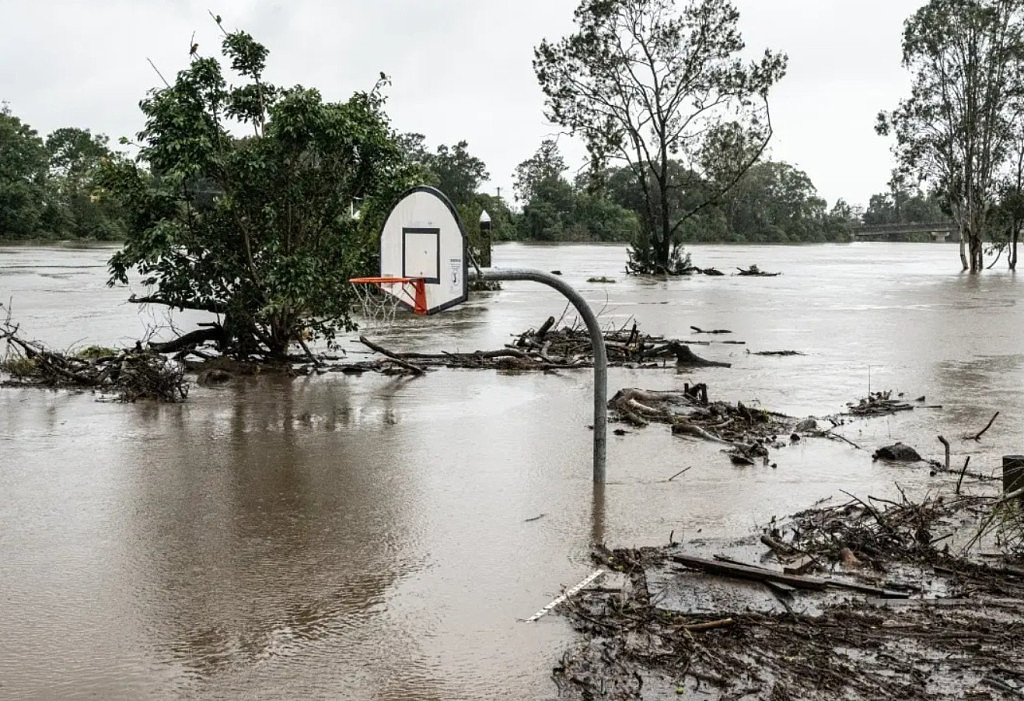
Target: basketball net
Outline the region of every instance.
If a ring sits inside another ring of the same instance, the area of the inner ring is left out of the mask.
[[[364,322],[363,326],[366,330],[378,333],[384,333],[390,330],[393,325],[399,304],[403,302],[411,306],[416,314],[427,314],[425,284],[423,278],[377,277],[367,277],[350,279],[360,303]]]

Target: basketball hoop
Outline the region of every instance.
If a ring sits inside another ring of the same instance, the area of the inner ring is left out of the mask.
[[[393,323],[398,306],[401,302],[410,307],[414,313],[422,315],[427,313],[425,282],[423,278],[398,277],[362,277],[350,279],[359,300],[367,327],[371,330],[382,332],[389,330]]]

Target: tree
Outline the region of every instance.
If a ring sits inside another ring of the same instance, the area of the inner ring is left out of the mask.
[[[40,235],[40,225],[44,210],[45,198],[44,184],[47,156],[43,142],[32,128],[13,115],[6,104],[0,104],[0,238],[23,239]]]
[[[963,270],[980,271],[983,266],[982,240],[996,196],[998,172],[1008,153],[1014,122],[1020,122],[1020,112],[1013,107],[1020,104],[1024,88],[1021,66],[1024,55],[1023,0],[931,0],[906,21],[903,40],[903,64],[912,74],[912,93],[891,113],[879,114],[878,133],[895,135],[898,177],[915,176],[941,191],[960,231],[960,253]]]
[[[481,184],[489,178],[485,163],[480,159],[470,154],[468,150],[468,143],[464,139],[453,146],[440,145],[433,154],[426,147],[424,135],[417,133],[407,133],[398,137],[398,145],[404,157],[416,168],[421,184],[428,184],[438,188],[457,206],[471,203]]]
[[[785,72],[786,56],[768,51],[758,60],[745,65],[739,57],[745,47],[737,26],[739,14],[729,0],[689,0],[679,11],[672,0],[582,0],[574,14],[577,31],[555,43],[544,41],[535,49],[534,69],[546,99],[546,117],[584,139],[595,168],[617,159],[635,168],[644,194],[640,233],[634,245],[634,260],[650,260],[653,265],[637,272],[677,272],[681,262],[677,234],[684,223],[728,190],[762,152],[772,134],[766,94]],[[699,172],[705,163],[707,139],[729,122],[741,124],[757,146],[752,157],[741,162],[727,177],[716,178],[718,186],[681,210],[673,209],[671,192],[694,184],[670,179],[670,161],[681,161],[684,172]]]
[[[482,183],[489,178],[485,163],[468,152],[468,143],[463,140],[452,146],[440,145],[430,160],[430,168],[438,179],[437,186],[443,192],[457,205],[470,202]]]
[[[728,226],[737,236],[739,240],[781,242],[822,241],[829,237],[826,225],[826,202],[818,196],[815,187],[806,173],[786,163],[771,161],[762,161],[751,167],[736,186],[726,196],[723,205]]]
[[[179,72],[173,84],[150,92],[140,105],[147,121],[139,136],[138,162],[112,158],[104,166],[102,184],[125,205],[130,230],[124,247],[110,259],[110,284],[126,282],[130,270],[137,269],[154,292],[142,301],[223,314],[223,335],[230,351],[240,355],[257,353],[277,360],[286,356],[290,342],[309,333],[331,339],[338,328],[351,328],[349,277],[372,270],[377,232],[389,205],[411,183],[383,109],[385,77],[370,91],[357,93],[343,103],[325,103],[318,91],[302,87],[278,88],[263,80],[268,50],[243,31],[225,33],[221,52],[241,81],[229,87],[218,60],[193,53],[189,67]],[[362,201],[359,219],[351,217],[351,204]]]
[[[568,168],[555,140],[545,139],[532,157],[522,162],[516,167],[513,184],[516,200],[527,203],[542,193],[545,188],[551,188],[554,183],[563,179],[563,175]]]
[[[891,183],[889,192],[877,193],[870,197],[868,206],[863,215],[863,224],[868,225],[903,224],[910,223],[931,223],[949,220],[942,209],[941,198],[935,193],[925,193],[919,189],[911,190],[902,187],[895,183]]]
[[[563,177],[567,167],[555,141],[550,139],[543,141],[533,156],[519,164],[515,170],[514,185],[517,200],[523,202],[523,211],[517,222],[521,239],[546,241],[629,241],[637,230],[636,215],[611,201],[604,191],[590,191],[595,179],[586,174],[578,178],[574,185]]]
[[[124,238],[125,231],[122,213],[112,198],[102,197],[96,182],[102,163],[114,155],[108,146],[108,138],[101,134],[94,135],[88,129],[68,128],[57,129],[47,137],[45,144],[48,155],[48,178],[49,203],[44,220],[49,231],[61,238],[91,238],[103,240]]]

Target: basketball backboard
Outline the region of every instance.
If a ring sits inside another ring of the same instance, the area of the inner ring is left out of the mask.
[[[421,278],[425,281],[426,315],[441,311],[467,300],[468,290],[466,237],[454,206],[444,194],[435,188],[427,186],[418,186],[406,192],[390,212],[381,231],[380,248],[380,276],[390,278]],[[413,308],[408,300],[401,296],[398,301],[407,308]]]

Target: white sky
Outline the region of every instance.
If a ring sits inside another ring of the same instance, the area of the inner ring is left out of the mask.
[[[514,166],[532,155],[543,139],[559,132],[543,118],[543,99],[532,69],[532,49],[543,38],[556,39],[571,31],[576,0],[297,0],[282,2],[243,0],[0,0],[0,100],[43,136],[63,126],[85,127],[112,137],[133,136],[142,123],[137,101],[161,81],[146,61],[150,58],[168,79],[187,64],[190,38],[194,32],[202,54],[219,54],[220,34],[207,10],[222,15],[226,27],[245,29],[271,50],[267,78],[278,85],[301,84],[319,89],[328,100],[344,100],[356,90],[370,89],[382,70],[392,78],[387,110],[397,131],[425,133],[430,148],[467,139],[471,153],[485,161],[491,175],[490,192],[499,187],[510,201]],[[789,54],[789,71],[770,97],[775,131],[770,155],[804,169],[831,206],[838,197],[865,206],[871,194],[885,190],[891,164],[888,142],[872,131],[877,111],[892,109],[909,90],[909,79],[899,64],[902,23],[925,0],[734,0],[741,13],[741,29],[752,53],[768,48]],[[571,164],[582,164],[584,150],[565,136],[558,141]]]

